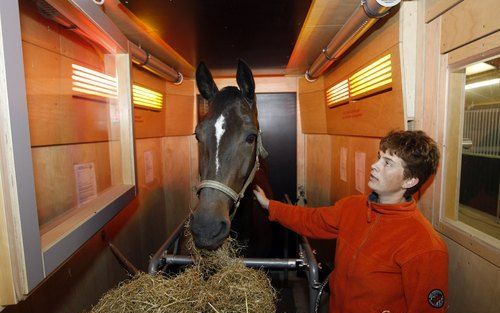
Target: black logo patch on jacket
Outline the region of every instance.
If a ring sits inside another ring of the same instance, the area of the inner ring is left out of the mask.
[[[444,306],[445,300],[444,293],[439,289],[433,289],[428,295],[428,303],[434,308],[440,308]]]

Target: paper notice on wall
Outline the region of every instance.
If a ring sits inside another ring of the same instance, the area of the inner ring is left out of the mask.
[[[154,179],[154,171],[153,152],[151,151],[147,151],[143,153],[144,166],[145,180],[145,184],[149,184],[153,183]]]
[[[95,167],[93,162],[89,163],[78,164],[74,165],[74,169],[76,184],[77,198],[77,202],[78,206],[83,205],[97,197],[97,188],[96,184]]]
[[[355,186],[356,190],[363,194],[365,193],[365,160],[366,154],[361,152],[356,152],[355,155]]]
[[[347,182],[347,155],[348,151],[346,147],[341,147],[340,152],[340,178],[342,181]]]

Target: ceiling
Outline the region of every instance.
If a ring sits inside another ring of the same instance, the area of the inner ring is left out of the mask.
[[[183,62],[191,64],[193,68],[202,60],[206,63],[215,77],[234,76],[237,59],[241,58],[249,64],[256,75],[300,75],[304,72],[338,31],[359,4],[359,0],[184,0],[119,0],[121,9],[135,20],[140,22],[147,32],[168,46],[181,57]],[[140,34],[128,33],[122,26],[122,31],[134,42],[140,42]],[[193,76],[190,70],[185,76]]]

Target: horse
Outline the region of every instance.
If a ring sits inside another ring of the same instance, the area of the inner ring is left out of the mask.
[[[265,172],[262,167],[263,157],[266,153],[262,145],[256,103],[254,78],[250,68],[244,61],[239,60],[236,77],[238,87],[228,86],[219,91],[207,66],[202,61],[198,66],[196,72],[196,83],[201,96],[208,101],[208,111],[202,120],[196,125],[195,136],[198,141],[199,155],[199,173],[201,182],[198,188],[199,201],[190,217],[189,226],[196,248],[214,250],[221,246],[230,233],[233,216],[238,241],[244,241],[248,246],[246,256],[257,256],[258,253],[267,254],[271,246],[271,226],[263,209],[253,200],[252,183],[255,179],[262,188],[270,195],[272,194]]]

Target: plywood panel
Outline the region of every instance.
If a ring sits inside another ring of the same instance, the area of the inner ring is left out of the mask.
[[[441,53],[445,53],[496,31],[500,30],[500,20],[498,17],[498,0],[485,0],[481,1],[465,0],[443,15],[442,26],[441,49]]]
[[[162,138],[163,164],[163,174],[165,194],[168,220],[167,225],[168,231],[172,232],[175,228],[188,214],[191,197],[191,186],[190,164],[186,161],[190,159],[190,137],[186,136],[179,136],[177,137],[168,137]]]
[[[324,89],[323,81],[323,77],[318,78],[314,83],[307,82],[304,77],[299,79],[299,92],[298,96],[300,104],[300,115],[302,130],[303,134],[325,134],[327,129],[326,118],[326,109]]]
[[[27,96],[30,126],[31,144],[37,146],[83,142],[103,141],[108,139],[109,108],[107,103],[83,98],[73,97],[71,76],[72,72],[71,65],[74,61],[58,54],[25,42],[23,45]]]
[[[148,191],[163,187],[162,150],[162,138],[151,138],[149,139],[140,139],[136,140],[136,164],[139,193],[139,197],[143,197]],[[146,164],[144,160],[149,158],[152,157],[152,162]],[[152,167],[147,166],[152,164]]]
[[[186,136],[194,133],[194,95],[186,96],[187,95],[166,94],[166,105],[165,109],[166,113],[165,130],[166,136]]]
[[[325,87],[329,86],[327,80],[331,84],[347,78],[349,74],[353,73],[364,66],[388,53],[392,53],[392,73],[393,77],[392,90],[382,93],[370,96],[356,101],[352,101],[347,104],[327,109],[327,129],[329,134],[359,136],[383,137],[389,131],[395,129],[404,129],[404,110],[401,80],[401,75],[399,46],[395,45],[380,55],[371,54],[372,59],[368,62],[363,64],[358,67],[351,67],[357,60],[341,65],[338,72],[334,71],[325,78]]]
[[[297,81],[296,77],[287,77],[283,76],[273,77],[262,77],[254,76],[255,83],[256,87],[256,93],[264,93],[287,92],[297,92]],[[230,78],[215,78],[216,85],[218,86],[219,90],[227,86],[237,86],[236,77],[232,77]]]
[[[306,135],[306,197],[308,201],[308,205],[313,207],[327,205],[331,204],[330,196],[331,182],[331,139],[329,135]]]
[[[351,172],[353,159],[349,157],[349,137],[345,136],[332,135],[331,138],[332,143],[331,144],[332,149],[331,180],[331,194],[332,202],[337,201],[342,198],[350,195],[350,182],[354,179],[352,170]],[[340,175],[341,159],[341,148],[347,149],[347,155],[345,167],[346,167],[346,181],[342,180]]]
[[[439,16],[457,4],[463,1],[464,0],[426,0],[425,3],[425,22],[428,23],[432,20]]]
[[[108,143],[93,143],[91,144],[84,144],[60,146],[38,147],[32,149],[35,183],[36,197],[39,221],[40,225],[50,228],[49,222],[55,223],[65,213],[76,206],[76,187],[74,173],[74,164],[93,162],[95,166],[97,189],[98,193],[111,186],[111,180]]]
[[[356,152],[365,154],[364,181],[364,186],[365,194],[372,193],[368,185],[368,178],[370,174],[372,164],[376,161],[378,152],[380,139],[376,138],[341,136],[332,136],[332,200],[336,201],[344,197],[361,193],[356,189],[355,174],[356,176],[355,159]],[[341,148],[347,148],[346,177],[348,181],[343,181],[340,176],[340,160]]]
[[[59,53],[60,49],[60,26],[54,22],[48,20],[42,17],[40,13],[37,10],[35,5],[28,0],[19,0],[20,12],[20,19],[22,34],[22,41],[30,43],[54,52]]]
[[[0,249],[2,252],[0,255],[0,302],[2,305],[13,304],[17,302],[14,283],[14,271],[16,270],[11,263],[11,252],[10,254],[11,244],[9,238],[7,220],[7,216],[5,211],[2,180],[2,173],[0,169]]]
[[[474,312],[495,313],[499,311],[500,307],[500,303],[497,295],[500,294],[500,271],[499,267],[494,265],[477,255],[464,248],[449,238],[442,237],[447,245],[450,258],[449,271],[449,300],[450,306],[449,311],[455,313],[465,313]]]
[[[134,114],[135,138],[140,138],[163,137],[165,134],[165,127],[166,107],[165,105],[166,101],[164,101],[164,108],[160,111],[156,111],[140,108],[134,108]],[[132,77],[134,83],[161,93],[165,94],[165,80],[157,76],[135,66],[133,66]]]

